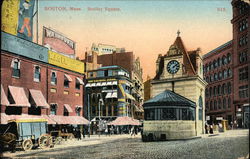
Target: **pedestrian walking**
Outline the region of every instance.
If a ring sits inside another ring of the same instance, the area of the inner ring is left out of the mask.
[[[131,129],[131,136],[133,136],[134,135],[135,137],[135,130],[134,125]]]
[[[205,127],[205,133],[208,134],[208,126],[206,122]]]
[[[212,134],[213,134],[213,125],[210,125],[209,133]]]

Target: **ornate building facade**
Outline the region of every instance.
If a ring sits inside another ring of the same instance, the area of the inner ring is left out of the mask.
[[[196,50],[191,51],[187,51],[178,32],[178,35],[174,43],[170,47],[165,55],[159,55],[156,64],[156,74],[155,78],[151,81],[152,87],[151,98],[162,92],[166,90],[171,90],[178,94],[183,96],[196,103],[195,122],[196,120],[196,133],[199,134],[203,133],[205,114],[204,108],[205,98],[205,87],[207,83],[203,79],[203,70],[202,68],[203,64],[202,59],[200,55],[201,52],[199,48]]]

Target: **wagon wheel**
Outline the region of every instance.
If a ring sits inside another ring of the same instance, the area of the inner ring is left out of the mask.
[[[30,139],[25,139],[22,143],[22,148],[25,150],[23,151],[31,150],[33,146],[32,140]]]
[[[38,142],[41,149],[42,147],[42,149],[50,147],[53,143],[52,138],[51,136],[47,134],[44,134],[40,136],[38,140]]]

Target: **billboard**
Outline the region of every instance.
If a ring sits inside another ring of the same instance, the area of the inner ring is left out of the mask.
[[[35,0],[4,0],[2,6],[2,18],[1,16],[2,23],[1,30],[3,31],[30,41],[32,41],[33,25],[33,14],[35,2]]]
[[[43,45],[49,48],[50,50],[67,55],[74,55],[75,53],[75,42],[71,40],[65,36],[49,28],[43,27]]]
[[[70,70],[80,73],[84,73],[84,63],[79,61],[65,56],[58,53],[54,52],[50,50],[48,52],[48,63],[54,65]]]
[[[13,35],[3,32],[1,32],[1,49],[9,52],[24,56],[30,58],[47,63],[48,63],[48,50],[47,48],[37,44],[23,39]]]

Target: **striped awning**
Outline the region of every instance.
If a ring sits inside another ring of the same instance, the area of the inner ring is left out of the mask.
[[[117,92],[113,92],[111,96],[113,98],[117,98]]]
[[[64,73],[65,78],[69,81],[72,82],[73,81],[71,77],[69,75],[65,74]]]
[[[84,86],[87,87],[91,87],[91,85],[92,84],[88,83]]]
[[[112,93],[110,92],[108,93],[107,94],[105,98],[112,98]]]
[[[32,97],[36,105],[37,106],[45,108],[47,108],[48,110],[49,106],[49,105],[46,100],[41,91],[39,90],[29,89],[31,90],[29,90]]]
[[[77,81],[82,85],[84,85],[84,82],[82,81],[83,80],[78,77],[76,77]]]
[[[95,84],[97,85],[95,86],[101,86],[101,83],[99,82]]]
[[[106,82],[102,82],[101,85],[102,86],[106,86],[108,84]]]
[[[66,104],[64,104],[65,109],[69,112],[73,112],[72,107],[71,109],[70,105]]]
[[[6,95],[3,88],[2,83],[1,86],[1,97],[0,95],[1,99],[1,103],[0,104],[2,105],[6,105],[6,106],[10,104]]]
[[[8,86],[8,87],[10,91],[10,93],[14,100],[15,104],[11,104],[8,106],[16,106],[29,107],[31,106],[28,99],[26,95],[23,87]]]

